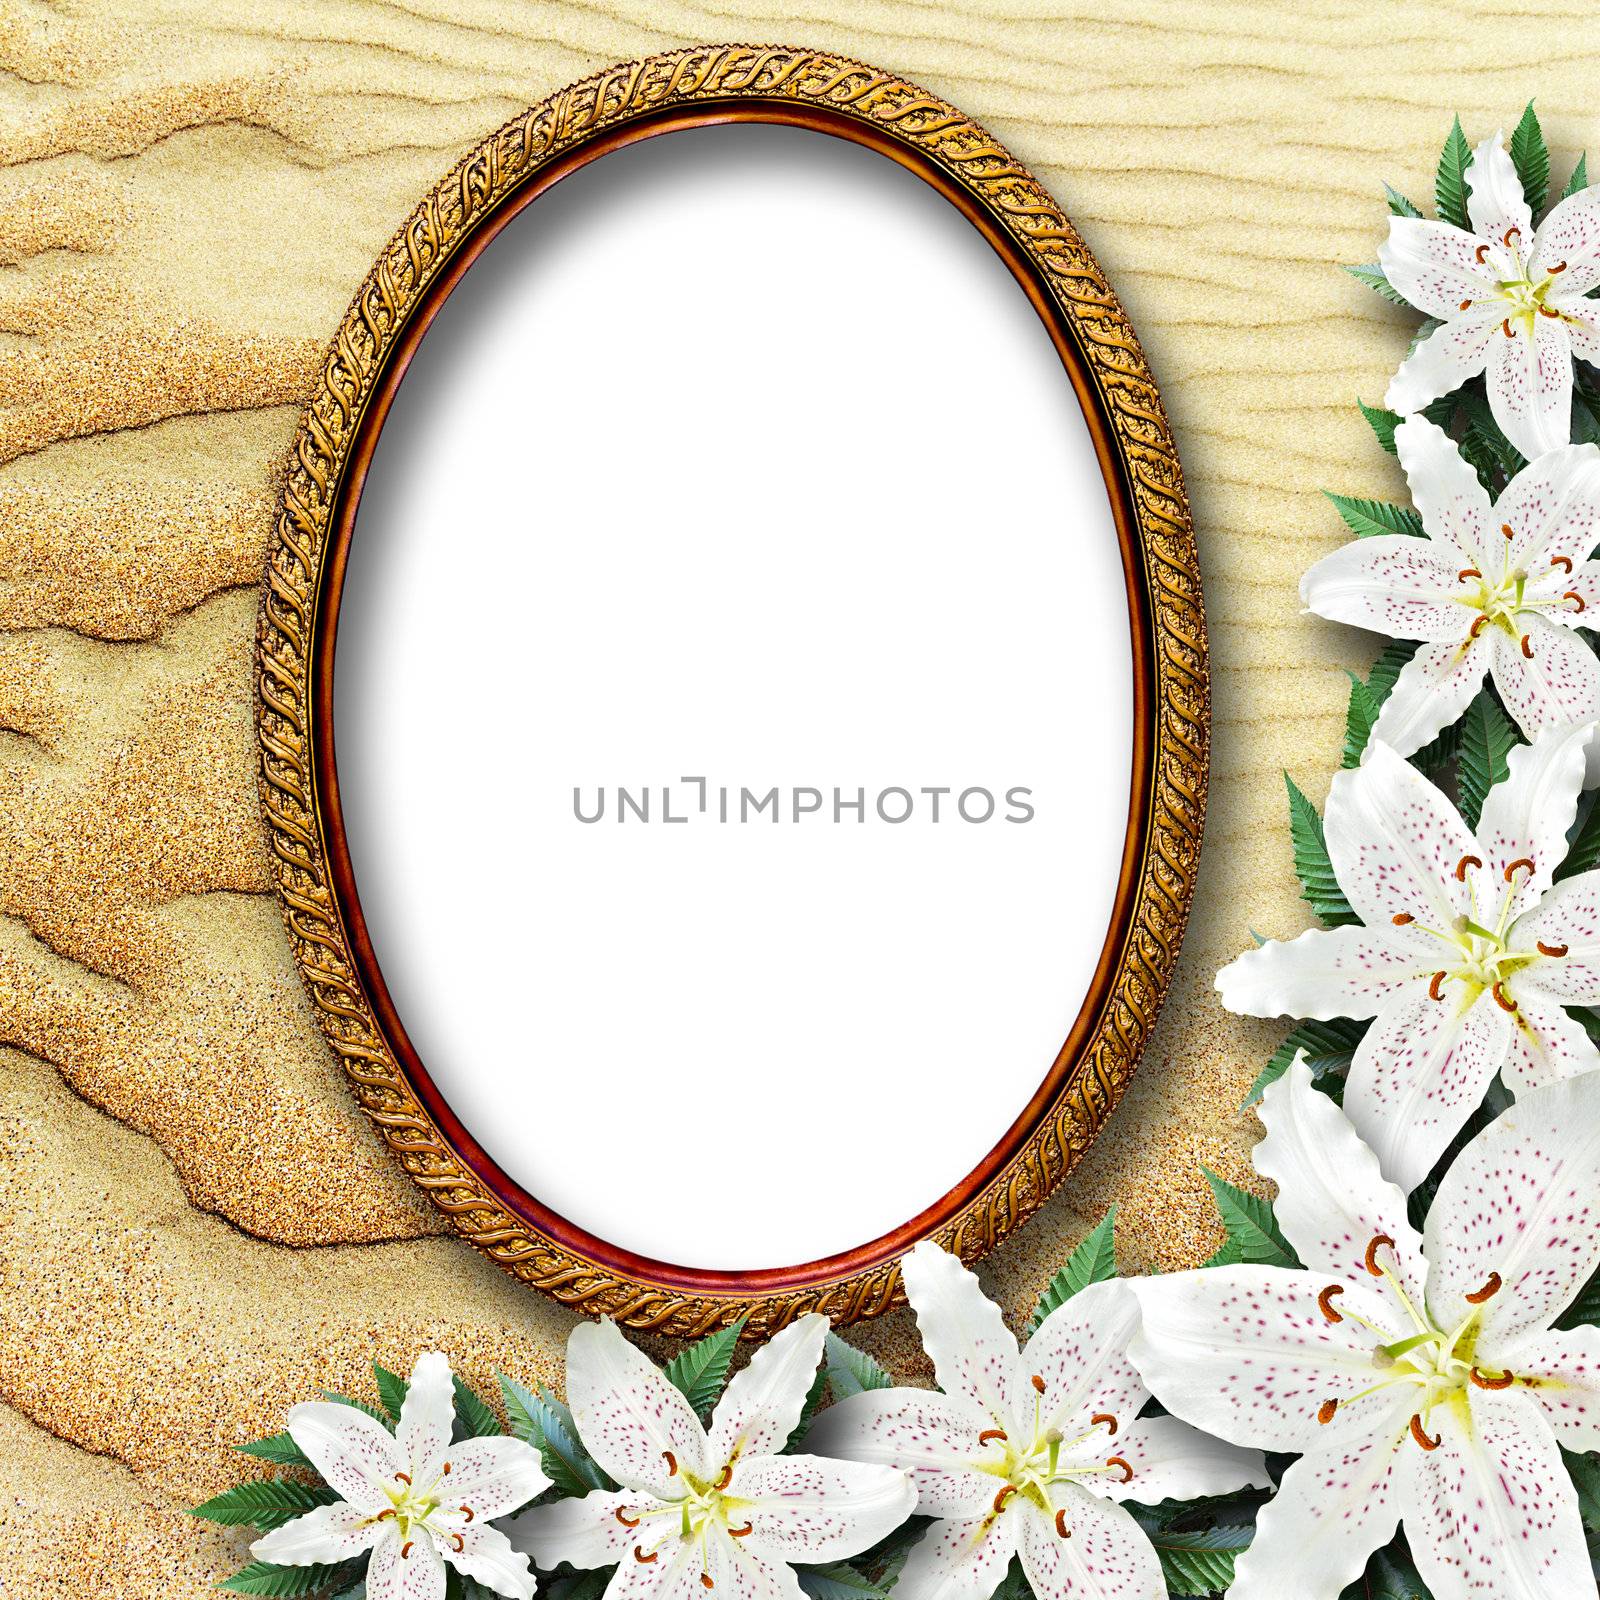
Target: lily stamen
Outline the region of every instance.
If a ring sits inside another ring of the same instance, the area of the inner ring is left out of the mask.
[[[1501,529],[1503,535],[1508,541],[1514,539],[1515,535],[1511,525],[1507,522],[1502,522]]]
[[[1525,634],[1520,637],[1520,648],[1522,653],[1526,659],[1531,660],[1535,657],[1532,649],[1529,635]]]
[[[1119,1468],[1122,1474],[1121,1482],[1126,1483],[1132,1481],[1134,1474],[1134,1469],[1125,1459],[1119,1456],[1112,1456],[1107,1458],[1106,1463],[1107,1468]]]
[[[1492,1378],[1485,1375],[1474,1365],[1468,1373],[1469,1381],[1477,1387],[1488,1390],[1500,1390],[1510,1387],[1516,1379],[1509,1369]]]
[[[641,1519],[637,1517],[630,1517],[626,1515],[622,1508],[618,1507],[614,1512],[615,1520],[623,1526],[630,1529],[639,1526]]]
[[[1378,1233],[1371,1239],[1365,1249],[1364,1262],[1367,1272],[1374,1277],[1384,1276],[1385,1269],[1376,1263],[1376,1252],[1382,1247],[1393,1249],[1395,1241],[1389,1235]]]
[[[1071,1530],[1065,1526],[1065,1518],[1066,1514],[1064,1509],[1057,1509],[1054,1520],[1055,1529],[1059,1538],[1066,1539],[1071,1537]]]
[[[721,1474],[713,1487],[714,1491],[719,1492],[727,1488],[733,1473],[733,1466],[731,1462],[726,1464]]]
[[[1484,865],[1480,857],[1470,854],[1466,854],[1461,857],[1454,870],[1454,875],[1457,881],[1464,882],[1468,868],[1480,868]]]
[[[475,1514],[473,1510],[470,1506],[463,1504],[457,1508],[465,1517],[467,1522],[470,1523],[474,1520]]]
[[[633,1555],[636,1562],[640,1564],[648,1564],[659,1560],[659,1551],[645,1552],[642,1546],[636,1545],[633,1550]]]
[[[1505,994],[1503,981],[1497,981],[1491,985],[1491,995],[1497,1005],[1503,1010],[1509,1013],[1514,1013],[1519,1009],[1516,1001]]]
[[[1116,1417],[1108,1413],[1096,1413],[1091,1416],[1091,1428],[1104,1423],[1108,1428],[1108,1432],[1113,1436],[1117,1435],[1119,1425]]]
[[[1572,559],[1564,555],[1558,555],[1551,558],[1551,567],[1561,566],[1569,576],[1573,569]]]
[[[1343,1284],[1334,1283],[1324,1288],[1318,1296],[1318,1305],[1327,1321],[1332,1324],[1338,1324],[1344,1320],[1342,1314],[1335,1310],[1331,1303],[1333,1297],[1344,1293]]]
[[[1442,1000],[1441,987],[1447,975],[1443,970],[1434,973],[1430,981],[1428,992],[1429,998],[1434,1001]]]
[[[749,1536],[753,1531],[753,1523],[748,1521],[739,1528],[730,1527],[726,1530],[731,1538],[743,1538]]]
[[[678,1463],[674,1453],[670,1450],[662,1450],[662,1455],[668,1467],[669,1476],[676,1476],[678,1472]]]
[[[1566,956],[1569,948],[1566,944],[1548,945],[1541,941],[1536,941],[1536,948],[1542,955],[1552,958],[1558,958]]]
[[[1483,1304],[1493,1297],[1502,1288],[1502,1280],[1498,1271],[1491,1271],[1490,1275],[1479,1289],[1462,1297],[1469,1303],[1476,1306]]]
[[[1412,1416],[1409,1424],[1411,1435],[1422,1450],[1429,1452],[1438,1449],[1442,1441],[1440,1436],[1431,1437],[1426,1433],[1421,1414],[1417,1413]]]
[[[1581,613],[1587,609],[1586,602],[1582,596],[1575,591],[1564,591],[1562,598],[1575,602],[1577,611]]]
[[[1323,1402],[1319,1407],[1317,1413],[1317,1419],[1320,1424],[1325,1425],[1331,1423],[1338,1410],[1339,1404],[1338,1399],[1330,1399]]]
[[[1504,869],[1504,878],[1508,883],[1514,881],[1514,875],[1518,868],[1525,867],[1530,874],[1536,870],[1534,860],[1529,857],[1522,857],[1512,861]]]
[[[995,1513],[1002,1512],[1008,1500],[1018,1492],[1017,1486],[1006,1482],[997,1492],[994,1498],[992,1508]]]
[[[1464,582],[1469,578],[1474,578],[1481,579],[1482,574],[1479,569],[1472,567],[1468,567],[1458,572],[1457,579],[1458,582]]]
[[[980,1446],[992,1441],[1006,1442],[1008,1438],[1007,1431],[997,1428],[981,1431],[977,1440]]]

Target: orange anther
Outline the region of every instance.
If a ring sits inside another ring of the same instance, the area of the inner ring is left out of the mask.
[[[1430,1452],[1439,1448],[1441,1441],[1440,1437],[1436,1436],[1430,1438],[1425,1431],[1420,1413],[1413,1415],[1410,1421],[1410,1430],[1412,1436],[1422,1450]]]
[[[1567,269],[1568,263],[1564,260],[1556,264],[1552,265],[1545,269],[1548,276],[1555,276]]]
[[[1520,227],[1513,225],[1506,233],[1503,239],[1503,244],[1510,249],[1513,237],[1520,238],[1521,234]]]
[[[459,1532],[454,1532],[449,1536],[454,1543],[457,1553],[463,1553],[465,1546],[464,1536]]]
[[[1058,1509],[1055,1514],[1054,1524],[1058,1537],[1065,1539],[1071,1537],[1071,1531],[1065,1524],[1065,1509]]]
[[[661,1453],[668,1467],[669,1476],[675,1476],[678,1472],[678,1465],[677,1460],[674,1454],[671,1450],[665,1450]]]
[[[1440,1001],[1442,997],[1441,987],[1447,975],[1444,971],[1437,971],[1431,977],[1428,990],[1429,998],[1435,1001]]]
[[[1412,914],[1403,912],[1395,914],[1392,918],[1392,923],[1396,926],[1405,926],[1410,924],[1416,920]]]
[[[1577,609],[1580,613],[1586,610],[1586,602],[1582,596],[1575,591],[1567,591],[1563,593],[1563,598],[1571,600],[1576,604]]]
[[[410,1551],[414,1546],[414,1541],[408,1541],[402,1546],[401,1559],[408,1559]]]
[[[411,1476],[402,1471],[394,1474],[396,1480],[402,1482],[409,1487],[412,1482]]]
[[[442,1466],[442,1476],[448,1476],[452,1470],[450,1462],[447,1459]]]
[[[1503,1010],[1509,1013],[1514,1013],[1518,1010],[1517,1002],[1509,997],[1504,992],[1502,982],[1498,981],[1491,986],[1491,994],[1496,1004]]]
[[[1514,336],[1509,322],[1509,318],[1503,320],[1502,325],[1502,330],[1505,337],[1510,338]]]
[[[1325,1425],[1330,1424],[1337,1412],[1339,1404],[1338,1399],[1330,1399],[1323,1402],[1318,1408],[1317,1419],[1320,1424]]]
[[[1091,1416],[1091,1426],[1106,1424],[1110,1434],[1114,1436],[1118,1431],[1118,1421],[1114,1415],[1107,1413],[1096,1413]]]
[[[1564,555],[1551,557],[1551,567],[1560,566],[1570,575],[1573,567],[1572,559]]]
[[[1328,1323],[1337,1324],[1343,1321],[1342,1314],[1335,1310],[1331,1302],[1334,1297],[1344,1292],[1344,1286],[1336,1283],[1326,1287],[1318,1296],[1318,1304]]]
[[[1535,871],[1535,864],[1532,858],[1522,857],[1512,861],[1504,869],[1504,877],[1507,882],[1513,881],[1514,874],[1519,867],[1526,867],[1530,874]]]
[[[1469,867],[1481,868],[1483,864],[1482,860],[1474,855],[1469,854],[1463,856],[1457,864],[1454,874],[1458,881],[1464,881],[1466,872]]]
[[[1541,303],[1538,308],[1540,314],[1553,319],[1560,319],[1561,313]]]
[[[1501,530],[1504,537],[1508,540],[1512,540],[1515,536],[1511,526],[1508,522],[1502,524]]]
[[[743,1538],[748,1536],[753,1530],[753,1523],[747,1521],[742,1527],[736,1528],[730,1526],[728,1529],[729,1536],[735,1538]]]
[[[1468,298],[1461,301],[1458,309],[1462,311],[1468,310],[1472,307],[1473,303],[1472,299]]]
[[[659,1559],[659,1552],[653,1551],[646,1553],[641,1546],[635,1546],[633,1552],[635,1561],[641,1564],[653,1563]]]
[[[1038,1393],[1042,1395],[1046,1390],[1046,1385],[1041,1375],[1035,1374],[1031,1380],[1033,1386]]]
[[[724,1468],[718,1479],[712,1487],[716,1493],[726,1489],[731,1479],[734,1467],[730,1461]]]
[[[1106,1465],[1110,1467],[1116,1467],[1121,1469],[1121,1482],[1126,1483],[1131,1481],[1134,1475],[1134,1471],[1131,1465],[1123,1458],[1119,1456],[1112,1456],[1107,1458]]]
[[[1457,582],[1463,582],[1470,578],[1482,578],[1481,570],[1471,567],[1459,570],[1457,577]]]
[[[700,1581],[703,1587],[709,1590],[715,1588],[714,1581],[708,1573],[702,1572],[700,1576]]]
[[[638,1526],[641,1519],[637,1517],[630,1517],[619,1507],[614,1510],[614,1518],[623,1526],[630,1529]]]
[[[1490,247],[1486,244],[1479,244],[1475,250],[1475,260],[1480,266],[1484,263]]]
[[[1469,640],[1475,639],[1487,623],[1488,619],[1487,614],[1480,614],[1473,623],[1469,631]]]
[[[1018,1492],[1015,1485],[1008,1483],[1001,1486],[995,1495],[992,1508],[995,1513],[1001,1512],[1010,1498]]]
[[[1533,660],[1533,652],[1529,636],[1525,634],[1520,638],[1520,647],[1522,652],[1526,659]]]
[[[1568,952],[1569,947],[1565,944],[1555,945],[1548,945],[1541,941],[1536,941],[1536,947],[1540,953],[1548,957],[1555,958],[1564,957]]]
[[[1480,1305],[1492,1298],[1502,1288],[1502,1280],[1498,1271],[1491,1271],[1490,1275],[1479,1289],[1463,1296],[1469,1304]]]
[[[1395,1241],[1386,1234],[1381,1233],[1374,1236],[1367,1246],[1364,1257],[1365,1266],[1370,1275],[1377,1277],[1383,1275],[1383,1269],[1376,1264],[1376,1254],[1379,1248],[1386,1246],[1392,1249]]]
[[[977,1442],[981,1445],[991,1441],[1006,1441],[1009,1437],[1004,1429],[992,1428],[980,1432]]]
[[[1484,1376],[1474,1365],[1469,1372],[1469,1379],[1475,1386],[1489,1390],[1499,1390],[1507,1388],[1515,1381],[1513,1373],[1507,1370],[1493,1377]]]
[[[465,1517],[467,1522],[470,1523],[474,1520],[475,1514],[470,1506],[463,1504],[457,1508]]]

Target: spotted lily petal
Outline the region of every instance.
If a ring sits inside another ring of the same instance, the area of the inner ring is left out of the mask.
[[[1139,1305],[1125,1280],[1116,1279],[1087,1286],[1049,1314],[1022,1351],[1012,1392],[1018,1396],[1036,1393],[1039,1419],[1035,1433],[1055,1429],[1069,1440],[1088,1434],[1086,1444],[1091,1454],[1102,1454],[1105,1438],[1091,1418],[1110,1415],[1119,1424],[1130,1424],[1150,1395],[1148,1389],[1125,1352],[1139,1321]],[[1013,1410],[1022,1411],[1020,1398]]]
[[[1515,233],[1520,253],[1527,254],[1533,247],[1532,217],[1516,167],[1502,145],[1502,132],[1498,131],[1475,150],[1464,174],[1468,211],[1474,231],[1480,238],[1509,249],[1513,243],[1506,236]]]
[[[1239,1014],[1270,1017],[1280,1015],[1322,1019],[1372,1017],[1395,996],[1427,979],[1430,950],[1416,939],[1376,933],[1360,927],[1341,927],[1328,930],[1308,930],[1292,941],[1271,941],[1242,955],[1218,972],[1215,982],[1225,1008]]]
[[[408,1464],[407,1469],[415,1483],[422,1485],[439,1475],[452,1435],[454,1416],[454,1392],[453,1377],[448,1359],[440,1352],[423,1352],[418,1358],[409,1383],[396,1432],[397,1443]]]
[[[1491,662],[1491,642],[1481,636],[1449,643],[1423,644],[1401,670],[1371,732],[1371,741],[1390,747],[1402,756],[1410,756],[1428,744],[1444,729],[1460,719],[1480,689]]]
[[[1538,228],[1531,254],[1530,277],[1543,276],[1556,269],[1563,295],[1583,296],[1600,285],[1600,190],[1590,187],[1564,198],[1550,211]]]
[[[1561,561],[1577,563],[1588,558],[1600,542],[1600,445],[1564,443],[1533,460],[1511,479],[1495,507],[1496,526],[1512,530],[1508,541],[1502,531],[1504,570],[1526,569],[1531,585],[1561,569]]]
[[[379,1422],[351,1406],[330,1402],[304,1402],[289,1409],[287,1427],[298,1448],[309,1458],[319,1475],[342,1499],[372,1514],[387,1508],[391,1504],[384,1490],[410,1467],[394,1437]]]
[[[781,1450],[798,1425],[821,1357],[829,1320],[818,1313],[808,1313],[798,1319],[757,1350],[746,1367],[731,1379],[713,1415],[707,1460],[716,1467],[740,1454],[771,1454]]]
[[[1589,629],[1600,628],[1600,562],[1581,559],[1575,561],[1570,570],[1559,564],[1553,565],[1541,575],[1530,580],[1526,593],[1530,602],[1542,605],[1547,619],[1558,625]]]
[[[1591,723],[1600,713],[1600,661],[1587,643],[1540,615],[1524,613],[1517,620],[1524,633],[1516,640],[1502,630],[1492,630],[1491,674],[1507,709],[1530,740],[1547,730],[1565,725]]]
[[[1442,1407],[1434,1412],[1440,1446],[1430,1451],[1408,1449],[1399,1454],[1398,1490],[1407,1539],[1420,1574],[1435,1596],[1493,1596],[1495,1600],[1546,1600],[1552,1596],[1595,1596],[1596,1590],[1575,1494],[1548,1423],[1525,1393],[1509,1390],[1503,1393],[1475,1392],[1471,1406]]]
[[[1490,341],[1487,353],[1487,389],[1493,415],[1511,442],[1530,460],[1568,443],[1573,382],[1571,341],[1565,322],[1558,316],[1534,315],[1531,330],[1508,322],[1509,334]]]
[[[1272,1486],[1262,1454],[1222,1442],[1168,1415],[1133,1420],[1104,1442],[1103,1453],[1125,1465],[1130,1476],[1114,1473],[1087,1476],[1079,1481],[1084,1490],[1104,1498],[1155,1504],[1165,1499],[1186,1500],[1230,1493],[1247,1487],[1266,1488]]]
[[[595,1323],[580,1323],[568,1338],[567,1381],[569,1401],[580,1436],[595,1461],[620,1485],[647,1491],[661,1499],[676,1497],[671,1484],[680,1471],[704,1478],[709,1468],[704,1431],[685,1398],[644,1355],[627,1342],[613,1321],[605,1319]]]
[[[1600,318],[1593,309],[1594,301],[1586,299],[1575,301],[1563,299],[1553,303],[1563,316],[1566,329],[1575,354],[1580,358],[1592,364],[1600,364]]]
[[[1460,302],[1494,294],[1497,286],[1491,265],[1479,260],[1477,252],[1480,241],[1471,234],[1444,222],[1416,218],[1390,217],[1388,238],[1379,249],[1379,262],[1390,285],[1425,314],[1445,322],[1461,314]]]
[[[660,1505],[653,1497],[626,1489],[614,1491],[594,1491],[580,1497],[564,1498],[530,1509],[506,1525],[514,1546],[528,1553],[538,1567],[550,1571],[563,1562],[582,1569],[610,1566],[630,1557],[641,1536],[637,1531],[643,1520],[642,1512]]]
[[[1256,1171],[1279,1186],[1274,1215],[1305,1268],[1341,1282],[1362,1283],[1368,1276],[1369,1249],[1374,1238],[1388,1238],[1384,1257],[1417,1304],[1424,1300],[1427,1272],[1420,1234],[1410,1225],[1404,1193],[1383,1175],[1377,1158],[1359,1137],[1344,1110],[1315,1088],[1303,1057],[1297,1056],[1287,1072],[1266,1090],[1259,1111],[1267,1133],[1252,1153]]]
[[[980,1435],[995,1432],[992,1419],[970,1402],[922,1389],[895,1388],[863,1391],[825,1409],[806,1438],[807,1447],[820,1455],[896,1467],[908,1473],[916,1490],[918,1513],[936,1517],[966,1519],[979,1516],[993,1501],[997,1482],[992,1474],[977,1470],[971,1463],[983,1458],[999,1459],[1004,1441],[990,1437],[979,1443]]]
[[[1018,1347],[997,1306],[984,1295],[978,1280],[955,1256],[924,1239],[903,1259],[902,1272],[907,1296],[916,1314],[923,1345],[934,1365],[939,1386],[947,1394],[972,1401],[1000,1428],[1012,1431],[1014,1414],[1009,1390],[1017,1369]],[[1024,1397],[1031,1410],[1032,1390]]]
[[[727,1494],[731,1509],[736,1508],[752,1526],[744,1546],[757,1555],[778,1562],[819,1562],[845,1558],[865,1550],[899,1526],[915,1510],[917,1495],[907,1474],[889,1466],[800,1455],[744,1457],[735,1466]]]
[[[447,1581],[444,1563],[431,1538],[419,1530],[404,1540],[396,1530],[386,1533],[375,1546],[366,1571],[365,1585],[366,1600],[443,1600]]]
[[[1569,1450],[1581,1452],[1600,1450],[1600,1328],[1584,1324],[1569,1330],[1548,1330],[1528,1333],[1498,1351],[1508,1370],[1527,1382],[1517,1386],[1539,1405],[1560,1443]]]
[[[1071,1536],[1063,1537],[1052,1516],[1030,1502],[1020,1512],[1018,1550],[1028,1585],[1037,1600],[1165,1600],[1168,1593],[1159,1560],[1146,1534],[1121,1505],[1069,1490],[1064,1496],[1059,1485],[1054,1510],[1060,1513],[1061,1527]]]
[[[1533,992],[1567,1004],[1600,1004],[1600,870],[1575,875],[1554,886],[1536,908],[1518,920],[1509,931],[1507,945],[1513,950],[1536,958],[1516,974],[1517,992]]]
[[[1451,1329],[1476,1311],[1481,1327],[1476,1347],[1482,1361],[1499,1365],[1503,1346],[1527,1332],[1547,1327],[1600,1267],[1600,1074],[1593,1073],[1534,1090],[1505,1112],[1463,1149],[1444,1177],[1425,1224],[1425,1249],[1432,1268],[1427,1301],[1438,1326]]]
[[[497,1519],[528,1504],[551,1485],[535,1448],[512,1437],[486,1437],[463,1440],[451,1446],[448,1455],[451,1472],[440,1479],[439,1492],[449,1503],[470,1507],[476,1522]]]
[[[1488,495],[1450,437],[1435,424],[1420,416],[1411,416],[1395,430],[1396,453],[1405,472],[1413,501],[1422,518],[1429,539],[1462,555],[1462,565],[1475,566],[1487,573],[1498,568],[1484,564],[1501,555],[1495,541],[1499,537]]]
[[[934,1522],[910,1552],[894,1590],[898,1600],[988,1600],[1003,1579],[1016,1549],[1021,1514],[1014,1506],[998,1516],[990,1514],[968,1520],[943,1520]]]
[[[313,1510],[262,1536],[251,1545],[251,1553],[256,1559],[286,1565],[306,1565],[337,1562],[349,1559],[371,1548],[385,1532],[385,1524],[374,1520],[372,1513],[342,1500]]]
[[[1567,854],[1567,835],[1575,818],[1586,769],[1585,753],[1595,728],[1592,722],[1552,730],[1509,752],[1507,778],[1491,788],[1484,803],[1477,833],[1485,864],[1474,876],[1480,920],[1515,918],[1534,905],[1549,888],[1556,868]]]
[[[1600,1068],[1600,1053],[1585,1029],[1558,1004],[1523,983],[1513,982],[1509,987],[1518,1007],[1513,1019],[1511,1048],[1501,1074],[1506,1086],[1519,1097],[1542,1085]]]
[[[532,1600],[536,1585],[526,1555],[516,1550],[502,1531],[483,1522],[468,1523],[457,1518],[447,1523],[441,1554],[447,1563],[479,1583],[512,1600]]]
[[[1476,300],[1460,309],[1452,303],[1448,319],[1414,346],[1391,379],[1384,396],[1386,406],[1405,415],[1419,411],[1434,400],[1457,389],[1484,370],[1502,321],[1495,300]]]
[[[1402,639],[1461,643],[1471,619],[1458,601],[1460,554],[1443,545],[1404,535],[1382,535],[1350,541],[1308,569],[1300,585],[1303,605],[1320,616]]]

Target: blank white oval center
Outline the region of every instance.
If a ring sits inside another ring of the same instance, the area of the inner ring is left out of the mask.
[[[386,983],[421,1059],[469,1131],[522,1187],[591,1233],[644,1255],[694,1267],[744,1270],[804,1263],[867,1242],[934,1204],[977,1167],[1040,1086],[1082,1005],[1108,931],[1125,840],[1132,755],[1132,670],[1124,578],[1104,481],[1063,364],[1019,285],[968,221],[916,177],[869,150],[804,130],[743,125],[671,134],[610,155],[564,180],[515,219],[467,274],[424,338],[384,427],[359,509],[337,639],[336,758],[359,895]]]

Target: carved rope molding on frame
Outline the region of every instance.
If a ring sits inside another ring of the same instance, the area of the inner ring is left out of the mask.
[[[511,1273],[581,1311],[672,1336],[695,1337],[747,1310],[750,1336],[767,1336],[803,1312],[820,1309],[840,1324],[877,1314],[902,1300],[895,1259],[807,1288],[758,1297],[688,1292],[627,1277],[571,1251],[509,1213],[454,1152],[398,1068],[363,992],[328,872],[314,789],[309,668],[321,569],[339,483],[353,436],[397,329],[478,219],[553,158],[612,128],[655,111],[739,97],[830,108],[923,152],[979,202],[1035,262],[1081,345],[1129,485],[1152,614],[1155,742],[1152,805],[1130,929],[1110,994],[1079,1067],[1023,1148],[935,1237],[966,1260],[976,1259],[1035,1212],[1087,1149],[1129,1081],[1172,975],[1195,883],[1205,802],[1209,719],[1207,651],[1196,549],[1178,459],[1157,391],[1132,328],[1088,250],[1044,189],[987,132],[948,104],[888,73],[819,51],[734,45],[692,48],[617,66],[561,91],[494,132],[426,197],[382,252],[338,329],[291,455],[259,616],[257,694],[261,792],[273,868],[294,953],[325,1033],[387,1145],[458,1231]]]

